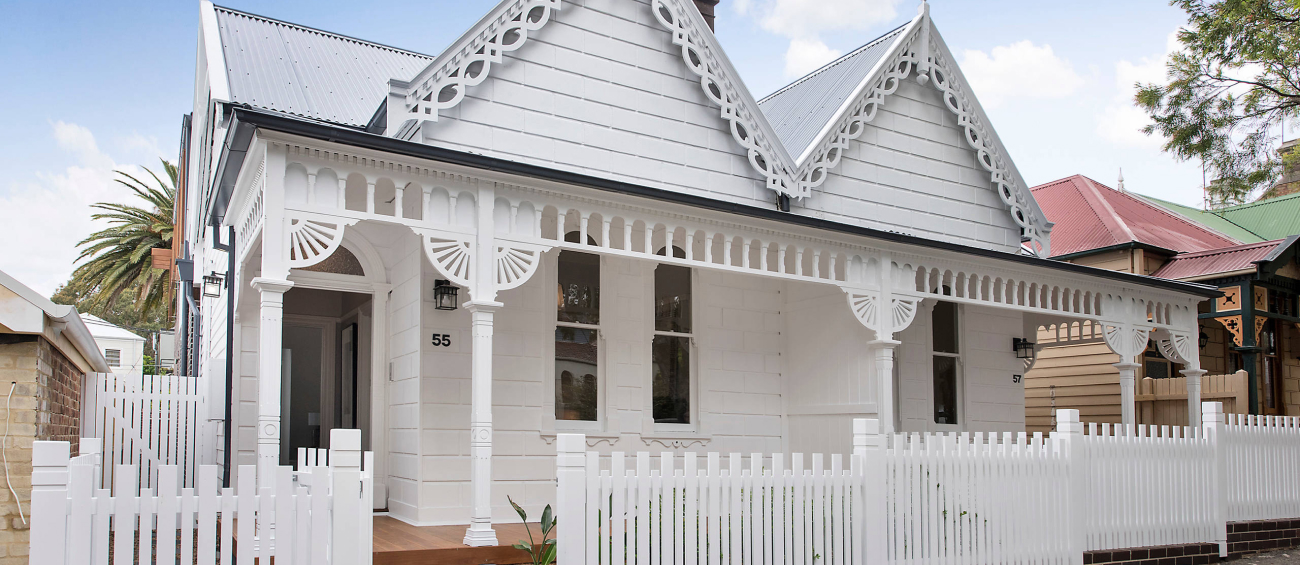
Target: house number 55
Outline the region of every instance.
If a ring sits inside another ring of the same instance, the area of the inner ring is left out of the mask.
[[[432,345],[437,346],[450,347],[452,344],[452,338],[450,334],[442,334],[436,333],[432,335]]]

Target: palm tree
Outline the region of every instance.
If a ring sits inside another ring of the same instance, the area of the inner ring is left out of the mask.
[[[90,312],[112,308],[124,294],[135,303],[139,320],[163,320],[170,305],[170,271],[152,268],[152,248],[171,248],[174,225],[173,211],[178,172],[176,166],[165,160],[161,160],[168,182],[164,182],[152,170],[144,169],[155,180],[156,186],[148,184],[122,171],[115,171],[123,178],[115,179],[145,202],[144,206],[100,202],[91,207],[100,210],[91,216],[95,220],[108,220],[110,227],[92,234],[77,244],[82,249],[77,262],[85,261],[74,271],[66,291],[77,298],[76,302]]]

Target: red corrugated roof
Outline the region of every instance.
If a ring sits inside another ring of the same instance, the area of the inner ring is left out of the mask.
[[[1151,276],[1169,279],[1183,279],[1205,275],[1225,273],[1255,268],[1254,262],[1262,260],[1285,240],[1275,240],[1266,242],[1246,244],[1176,255]]]
[[[1052,256],[1065,255],[1132,242],[1136,242],[1181,252],[1194,252],[1236,245],[1240,242],[1129,194],[1120,192],[1081,175],[1069,177],[1030,189],[1049,221],[1056,223],[1051,233]]]

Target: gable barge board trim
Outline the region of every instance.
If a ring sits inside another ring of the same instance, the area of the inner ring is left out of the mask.
[[[1055,260],[997,251],[782,212],[776,209],[762,208],[571,172],[391,138],[326,123],[299,119],[283,114],[232,105],[230,133],[247,131],[245,135],[228,135],[219,163],[222,168],[234,167],[235,173],[219,169],[217,178],[222,179],[211,205],[212,210],[225,210],[254,129],[259,128],[415,158],[432,160],[482,170],[533,178],[694,207],[714,211],[902,244],[941,250],[1002,261],[1081,274],[1210,298],[1220,297],[1222,293],[1215,287],[1089,267]]]

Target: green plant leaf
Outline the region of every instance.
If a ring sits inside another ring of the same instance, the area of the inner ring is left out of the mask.
[[[516,543],[511,546],[517,549],[525,551],[532,552],[532,547],[525,543]]]
[[[552,527],[552,507],[548,504],[543,511],[540,524],[544,536]]]
[[[549,565],[555,561],[557,549],[552,539],[552,543],[550,543],[542,553],[542,557],[537,565]]]
[[[515,503],[513,501],[508,495],[507,497],[508,501],[523,521],[527,523],[527,516],[525,510]]]

